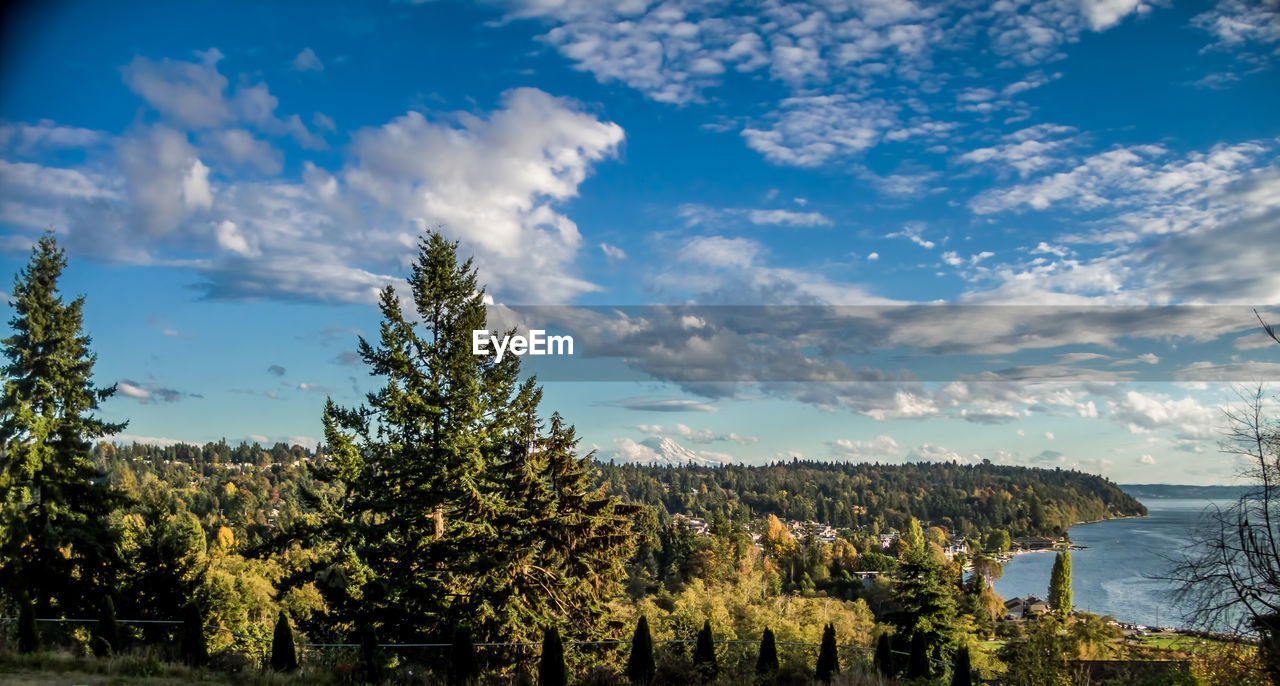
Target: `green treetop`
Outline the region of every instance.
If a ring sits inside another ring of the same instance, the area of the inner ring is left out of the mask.
[[[1052,610],[1060,617],[1065,618],[1072,612],[1072,595],[1071,560],[1069,551],[1063,551],[1058,553],[1052,568],[1049,591],[1049,604]]]
[[[38,616],[93,614],[103,590],[108,586],[117,561],[116,532],[108,525],[111,512],[124,503],[125,497],[111,490],[102,473],[90,462],[93,440],[120,432],[126,425],[103,422],[93,414],[101,402],[112,395],[116,387],[96,388],[91,379],[96,356],[89,351],[90,337],[82,332],[83,295],[66,304],[58,290],[58,281],[66,264],[65,255],[50,234],[38,240],[28,264],[14,279],[12,334],[3,340],[3,392],[0,396],[0,560],[0,586],[11,595],[23,590],[32,598]]]
[[[318,525],[300,533],[328,543],[327,568],[316,571],[331,608],[354,624],[372,623],[385,640],[416,640],[439,636],[459,621],[467,621],[481,640],[530,639],[544,627],[558,625],[585,637],[599,631],[603,602],[619,590],[624,564],[635,546],[630,521],[636,510],[589,488],[588,459],[578,457],[574,430],[554,414],[546,427],[537,416],[542,392],[531,379],[521,383],[519,357],[509,354],[500,361],[472,353],[472,331],[486,328],[485,296],[470,260],[459,262],[456,245],[433,233],[423,239],[407,285],[416,317],[406,316],[400,295],[389,286],[381,294],[382,325],[378,342],[359,341],[359,353],[372,374],[386,380],[382,389],[368,395],[365,407],[341,408],[330,402],[324,412],[325,437],[332,454],[317,476],[337,486],[338,496],[317,500]]]

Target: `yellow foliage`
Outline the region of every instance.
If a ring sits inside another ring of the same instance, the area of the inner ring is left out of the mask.
[[[217,531],[215,539],[215,545],[219,548],[225,551],[234,549],[236,542],[234,532],[228,527],[224,526],[220,526]]]

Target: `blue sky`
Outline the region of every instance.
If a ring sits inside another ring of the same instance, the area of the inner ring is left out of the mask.
[[[1280,355],[1257,331],[1251,306],[1280,320],[1280,276],[1268,247],[1280,231],[1280,7],[1274,0],[1191,3],[1103,0],[986,3],[841,0],[798,2],[532,0],[473,4],[443,1],[418,4],[46,3],[6,18],[0,73],[0,272],[16,273],[38,233],[51,228],[71,253],[65,291],[86,294],[100,382],[121,384],[104,414],[131,421],[125,440],[315,440],[325,397],[351,404],[374,383],[352,359],[355,335],[377,331],[373,293],[404,276],[417,234],[433,225],[462,242],[498,305],[595,305],[586,329],[616,331],[609,306],[680,305],[773,306],[908,306],[859,350],[841,349],[822,327],[752,337],[751,368],[734,377],[744,339],[712,315],[684,328],[643,317],[647,343],[615,340],[587,352],[636,374],[544,376],[547,404],[577,423],[586,447],[615,459],[943,459],[1077,467],[1129,482],[1223,483],[1239,466],[1218,453],[1218,438],[1233,383],[1280,378]],[[1158,326],[1140,317],[1066,319],[1027,315],[1025,305],[1083,308],[1182,306]],[[921,316],[920,303],[958,304],[956,319]],[[872,366],[888,380],[868,381],[850,371]],[[807,377],[777,371],[799,359]]]

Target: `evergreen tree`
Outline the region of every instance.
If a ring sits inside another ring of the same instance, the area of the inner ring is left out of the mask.
[[[274,670],[280,672],[287,672],[296,670],[298,666],[292,628],[284,611],[280,610],[273,634],[271,654],[271,665]]]
[[[646,686],[652,682],[656,671],[656,666],[651,635],[647,618],[642,615],[639,620],[632,640],[631,649],[627,662],[626,675],[630,683],[635,685]]]
[[[709,620],[705,620],[703,628],[699,632],[697,636],[693,661],[695,668],[705,681],[714,679],[718,673],[718,663],[714,646],[711,626]]]
[[[545,631],[539,662],[539,686],[568,686],[568,671],[565,662],[564,648],[559,632],[554,626]]]
[[[479,676],[479,665],[470,628],[464,625],[458,627],[455,632],[450,650],[449,677],[449,683],[455,686],[465,686],[474,682]]]
[[[952,675],[951,686],[971,686],[972,682],[972,672],[969,649],[968,646],[961,646],[954,657],[954,663]]]
[[[907,675],[908,678],[923,678],[928,676],[929,672],[928,648],[925,635],[921,633],[917,633],[911,636]]]
[[[120,631],[115,612],[113,599],[109,596],[105,596],[102,601],[100,614],[91,639],[91,647],[95,655],[101,657],[114,654],[120,650]]]
[[[895,673],[891,639],[888,633],[882,633],[877,641],[876,647],[873,659],[873,663],[878,673],[887,678],[891,678]]]
[[[911,548],[905,554],[892,588],[892,596],[898,607],[886,618],[898,628],[898,635],[915,637],[920,636],[925,645],[945,645],[950,643],[956,630],[957,599],[960,589],[954,574],[945,560],[939,559],[925,549]]]
[[[40,648],[40,638],[33,603],[29,597],[22,595],[19,600],[20,604],[18,622],[18,648],[20,653],[27,654],[37,652]]]
[[[185,605],[180,645],[180,655],[184,663],[193,666],[203,665],[207,659],[207,647],[204,630],[205,626],[203,614],[197,604],[193,601]]]
[[[1049,590],[1049,606],[1061,619],[1069,616],[1072,610],[1072,588],[1070,551],[1061,551],[1057,555],[1052,569]]]
[[[777,653],[775,636],[771,629],[766,627],[763,632],[755,669],[757,674],[766,676],[775,673],[779,668],[779,661]]]
[[[829,682],[840,670],[838,658],[838,652],[834,627],[831,623],[824,627],[815,672],[817,679],[824,682]]]
[[[14,595],[19,589],[31,598],[40,617],[94,614],[102,590],[110,585],[118,562],[118,535],[110,524],[110,513],[127,502],[125,497],[111,489],[90,459],[93,440],[120,432],[127,425],[103,422],[92,414],[116,389],[95,387],[91,379],[96,357],[89,350],[90,339],[82,330],[84,296],[65,304],[58,290],[58,281],[66,264],[65,254],[48,233],[37,242],[28,265],[15,277],[12,296],[12,335],[0,341],[7,363],[2,368],[4,388],[0,398],[0,560],[0,588]]]
[[[578,458],[575,431],[555,414],[547,427],[537,417],[542,391],[531,381],[519,383],[520,357],[472,354],[472,331],[486,329],[485,296],[470,260],[459,262],[456,245],[433,232],[423,240],[407,283],[418,324],[402,310],[400,295],[390,286],[381,293],[381,335],[375,344],[360,338],[358,354],[385,386],[369,396],[366,407],[342,408],[329,401],[324,412],[325,437],[332,456],[315,476],[337,487],[337,497],[310,497],[320,514],[318,527],[305,523],[293,536],[329,540],[335,553],[315,575],[347,580],[345,586],[323,585],[334,613],[358,621],[376,621],[385,639],[423,640],[465,620],[485,640],[530,639],[539,627],[558,623],[588,638],[600,634],[605,602],[621,590],[625,564],[635,547],[630,520],[639,509],[590,488],[587,470],[591,458]]]

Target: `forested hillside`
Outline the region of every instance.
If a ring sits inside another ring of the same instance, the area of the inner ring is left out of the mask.
[[[783,519],[822,522],[838,528],[866,529],[873,533],[904,528],[911,517],[947,528],[953,533],[972,537],[994,529],[1006,529],[1013,535],[1062,535],[1072,524],[1121,516],[1146,515],[1146,507],[1104,477],[1070,470],[1053,470],[989,464],[969,465],[927,462],[897,465],[833,463],[795,461],[768,466],[672,467],[607,464],[598,470],[613,492],[632,500],[658,506],[667,512],[704,515],[719,511],[738,511],[747,516],[773,514]]]

